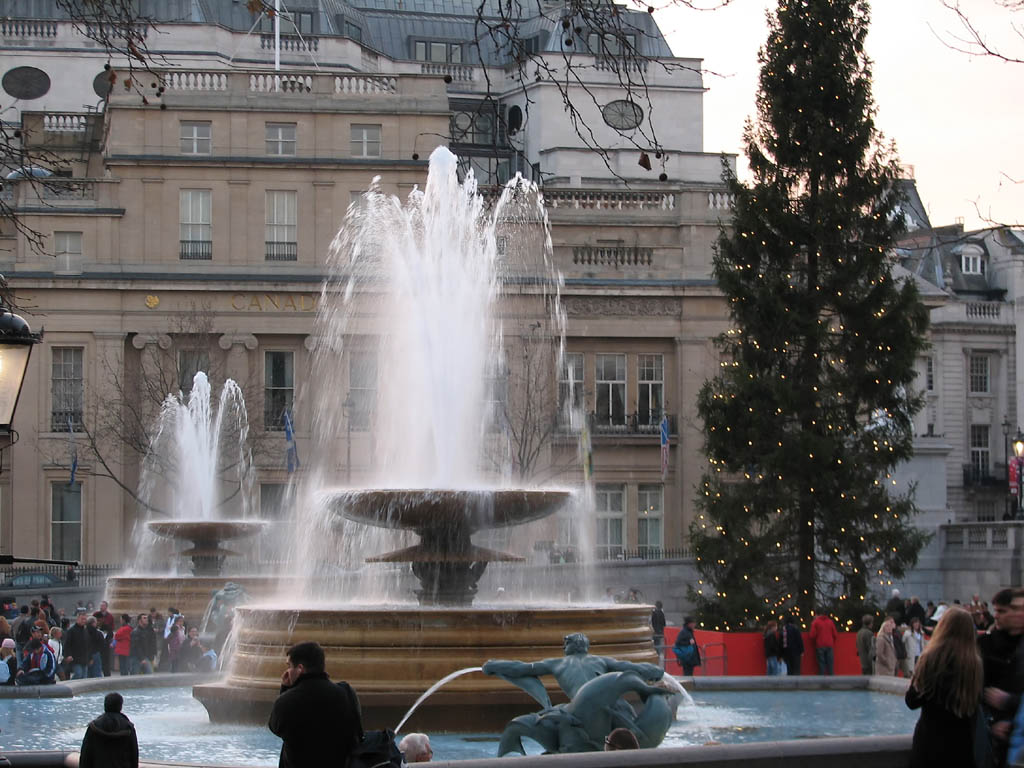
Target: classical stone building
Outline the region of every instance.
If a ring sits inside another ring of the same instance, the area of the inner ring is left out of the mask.
[[[123,62],[115,61],[113,90],[105,55],[45,3],[12,4],[0,26],[4,90],[21,99],[4,120],[20,122],[27,145],[51,149],[67,161],[66,176],[7,184],[2,193],[24,223],[46,237],[44,253],[7,222],[0,237],[0,264],[33,328],[46,327],[45,343],[35,349],[17,415],[18,442],[6,453],[0,481],[0,552],[124,562],[140,509],[133,495],[140,475],[137,413],[147,417],[146,397],[187,384],[197,368],[237,379],[246,390],[252,431],[258,433],[252,513],[278,519],[287,470],[279,413],[314,387],[331,386],[342,403],[377,385],[353,374],[343,381],[310,380],[313,323],[330,244],[347,211],[377,175],[384,191],[404,196],[425,178],[427,155],[438,144],[449,144],[484,185],[502,183],[516,170],[540,183],[550,223],[554,265],[563,274],[568,354],[557,383],[578,393],[580,407],[590,415],[596,500],[583,533],[562,525],[537,551],[591,541],[605,558],[633,552],[658,556],[684,547],[703,454],[694,396],[719,359],[710,339],[723,328],[724,306],[710,278],[712,243],[728,210],[719,155],[703,152],[700,61],[674,58],[649,14],[628,13],[639,32],[629,43],[640,48],[650,104],[624,91],[607,41],[585,34],[584,52],[566,52],[558,7],[521,22],[527,38],[556,75],[573,66],[582,122],[608,155],[595,155],[573,129],[552,78],[515,80],[514,54],[497,49],[471,56],[475,4],[317,1],[291,13],[278,48],[268,25],[239,4],[163,3],[163,21],[149,39],[164,60],[126,86]],[[372,458],[372,437],[358,408],[347,407],[337,473],[356,484]],[[563,479],[581,480],[576,434],[554,434],[542,460]],[[508,285],[509,300],[537,309],[542,299],[526,282]],[[663,411],[672,425],[670,462],[663,476],[658,428]],[[658,152],[644,158],[622,132],[658,136]],[[306,453],[311,418],[298,407],[294,417],[300,455]],[[69,471],[74,453],[80,456],[73,483]]]

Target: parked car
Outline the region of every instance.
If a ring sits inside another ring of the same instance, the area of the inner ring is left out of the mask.
[[[68,582],[63,578],[47,572],[26,572],[17,575],[0,585],[0,589],[19,590],[38,590],[42,591],[48,588],[60,586],[68,586]]]

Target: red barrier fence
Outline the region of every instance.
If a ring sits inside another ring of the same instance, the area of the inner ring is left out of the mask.
[[[701,649],[702,663],[694,672],[695,676],[719,675],[740,676],[766,675],[766,663],[762,634],[758,632],[723,632],[698,630],[694,634]],[[861,671],[855,643],[856,633],[839,631],[834,652],[834,674],[839,675],[860,675]],[[671,650],[679,631],[679,627],[665,627],[666,667],[671,674],[681,675],[682,671]],[[802,634],[805,649],[802,661],[801,675],[818,675],[815,649],[807,633]]]

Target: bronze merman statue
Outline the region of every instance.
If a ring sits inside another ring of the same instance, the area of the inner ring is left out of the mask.
[[[664,670],[655,664],[625,662],[608,657],[589,655],[589,639],[584,634],[571,634],[564,638],[564,656],[535,662],[494,660],[486,662],[482,669],[485,674],[497,676],[523,689],[544,708],[539,712],[514,718],[505,728],[498,747],[499,757],[514,751],[525,755],[521,739],[524,735],[538,742],[550,753],[602,751],[605,737],[615,728],[624,727],[633,732],[642,748],[654,747],[660,744],[672,721],[672,711],[667,701],[670,691],[647,683],[663,678]],[[551,674],[571,701],[565,704],[553,705],[539,677]],[[628,693],[636,693],[645,704],[640,714],[622,697]]]

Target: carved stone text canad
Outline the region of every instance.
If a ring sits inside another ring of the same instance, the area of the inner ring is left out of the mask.
[[[652,316],[679,317],[681,313],[681,300],[669,297],[653,297],[649,298],[627,297],[568,296],[561,299],[568,316]]]

